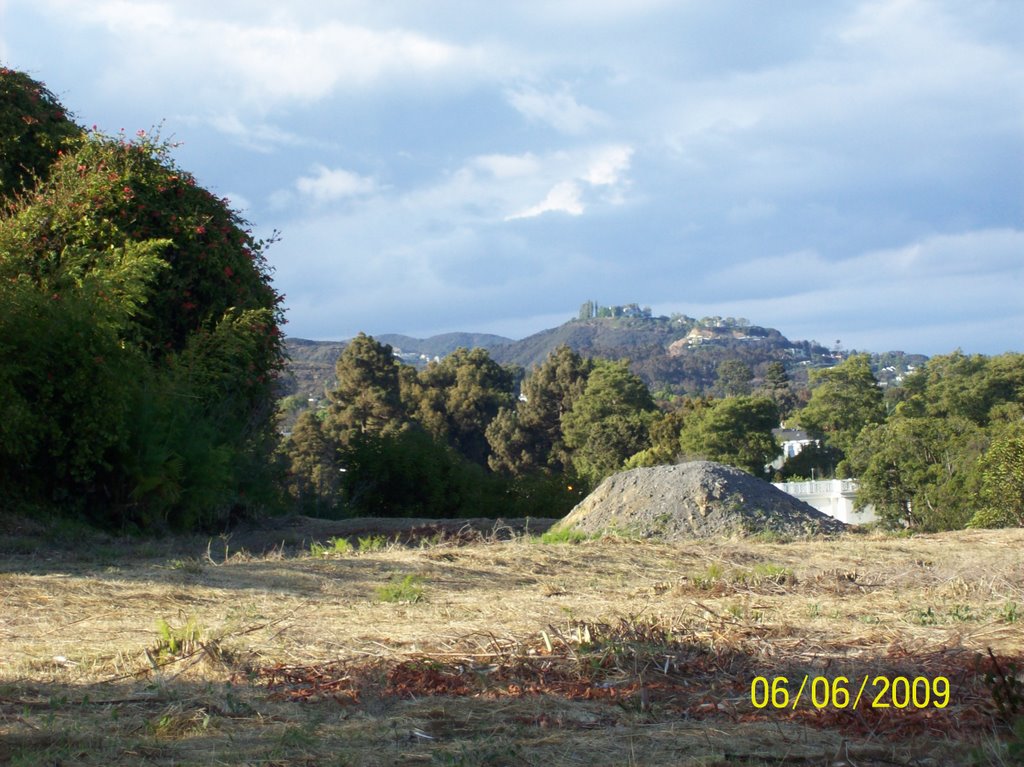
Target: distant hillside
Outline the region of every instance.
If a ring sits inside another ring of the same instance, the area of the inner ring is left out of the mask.
[[[632,369],[656,392],[671,394],[716,394],[718,365],[727,360],[738,360],[751,367],[756,387],[770,362],[782,362],[797,386],[806,382],[809,369],[834,365],[845,353],[828,349],[814,341],[790,341],[778,330],[754,325],[743,319],[707,317],[700,320],[679,314],[668,317],[651,317],[648,310],[615,312],[623,307],[598,307],[604,316],[584,316],[517,341],[491,334],[449,333],[425,339],[396,334],[379,335],[376,339],[392,346],[403,361],[420,367],[435,357],[442,357],[461,347],[485,347],[497,361],[529,369],[540,363],[555,349],[565,344],[583,356],[630,360]],[[319,399],[334,382],[334,365],[346,342],[318,342],[289,338],[285,343],[291,359],[284,393]],[[922,363],[928,358],[896,351],[872,356],[876,374],[883,383],[897,382],[906,371]]]
[[[325,388],[332,388],[335,381],[335,364],[340,354],[347,345],[347,341],[315,341],[298,338],[286,338],[285,345],[289,360],[282,390],[285,395],[299,395],[305,398],[321,399],[324,395]],[[473,348],[480,347],[489,349],[496,346],[513,343],[512,339],[492,334],[455,332],[437,335],[426,339],[421,339],[399,334],[383,334],[375,337],[379,342],[391,345],[400,359],[407,364],[423,366],[436,357],[445,357],[459,347]]]
[[[455,332],[436,335],[425,339],[421,339],[399,334],[384,334],[375,337],[378,341],[390,345],[404,357],[409,354],[429,358],[446,356],[461,347],[468,348],[480,347],[490,349],[499,345],[514,343],[513,339],[492,334],[478,333]]]

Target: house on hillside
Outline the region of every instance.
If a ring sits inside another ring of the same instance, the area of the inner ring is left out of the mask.
[[[812,439],[803,429],[777,428],[771,431],[781,448],[781,454],[768,467],[777,471],[781,469],[785,461],[796,456],[808,445],[816,444],[818,440]]]

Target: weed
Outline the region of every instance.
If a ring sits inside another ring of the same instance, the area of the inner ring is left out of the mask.
[[[209,730],[211,723],[211,716],[205,708],[201,708],[191,711],[183,710],[178,707],[174,707],[164,713],[148,721],[148,728],[152,735],[159,738],[177,738],[200,734]]]
[[[185,559],[174,559],[169,562],[170,569],[182,572],[189,575],[200,575],[203,571],[203,566],[201,562],[194,558],[190,557]]]
[[[540,535],[538,539],[540,543],[549,544],[574,544],[593,539],[593,536],[568,528],[559,528],[550,530]]]
[[[1019,618],[1019,612],[1017,603],[1013,602],[1006,602],[1000,610],[999,615],[1000,619],[1004,622],[1010,624],[1016,623]]]
[[[281,746],[292,749],[304,749],[313,747],[317,742],[316,730],[318,725],[314,722],[303,725],[291,725],[285,728],[280,736],[279,741]]]
[[[736,602],[726,605],[726,612],[736,620],[748,620],[754,623],[761,623],[764,619],[764,615],[763,611],[757,610],[751,610],[748,605]]]
[[[438,751],[431,755],[431,764],[441,767],[486,767],[492,765],[518,765],[527,763],[515,744],[499,740],[478,744],[459,744],[457,751]]]
[[[1008,723],[1012,722],[1018,717],[1024,714],[1024,682],[1018,676],[1018,669],[1015,663],[1011,662],[1004,668],[989,647],[987,652],[992,666],[984,673],[983,680],[991,692],[992,698],[1001,718]]]
[[[422,576],[409,574],[403,577],[393,576],[389,583],[379,587],[376,591],[376,601],[390,603],[415,603],[422,600],[423,595]]]
[[[791,584],[795,582],[795,578],[792,571],[788,568],[770,563],[758,563],[749,573],[741,576],[742,580],[754,586],[769,583],[778,585]],[[749,577],[749,581],[745,580]]]
[[[159,640],[156,646],[150,651],[150,655],[155,658],[158,662],[194,654],[201,647],[203,631],[194,615],[190,616],[182,626],[174,628],[164,619],[157,620],[157,628]]]
[[[381,551],[387,548],[388,544],[388,539],[381,535],[371,535],[358,538],[358,552],[363,553]]]
[[[966,622],[974,619],[969,606],[965,605],[954,605],[949,612],[949,619],[960,622]]]
[[[755,533],[750,536],[751,540],[763,543],[770,543],[785,544],[790,543],[795,539],[792,535],[781,533],[771,529],[764,529]]]
[[[716,563],[710,563],[702,573],[692,576],[691,579],[695,587],[704,590],[709,590],[722,581],[724,576],[724,570],[720,564]]]
[[[334,555],[346,555],[352,553],[354,549],[352,545],[346,538],[340,537],[333,537],[328,539],[327,545],[314,540],[310,545],[310,554],[313,558],[324,559]]]
[[[913,612],[913,620],[920,625],[925,626],[936,625],[938,622],[938,617],[930,606],[925,609],[915,608]]]

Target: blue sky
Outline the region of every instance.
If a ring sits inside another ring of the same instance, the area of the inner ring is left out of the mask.
[[[231,199],[262,235],[278,229],[283,237],[268,253],[288,309],[289,335],[336,340],[356,333],[486,331],[521,337],[573,317],[582,301],[649,304],[656,312],[745,317],[794,337],[877,351],[1000,353],[1024,348],[1024,4],[1014,0],[793,0],[778,3],[726,0],[333,1],[195,0],[0,0],[0,61],[45,81],[82,123],[110,132],[160,128],[163,136],[182,143],[175,157],[208,188]]]

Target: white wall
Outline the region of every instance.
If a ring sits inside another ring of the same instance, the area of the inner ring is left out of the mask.
[[[856,494],[858,487],[857,480],[822,480],[814,481],[773,483],[774,486],[808,504],[819,511],[847,524],[863,524],[874,521],[876,518],[873,507],[867,506],[859,510],[855,509]]]

